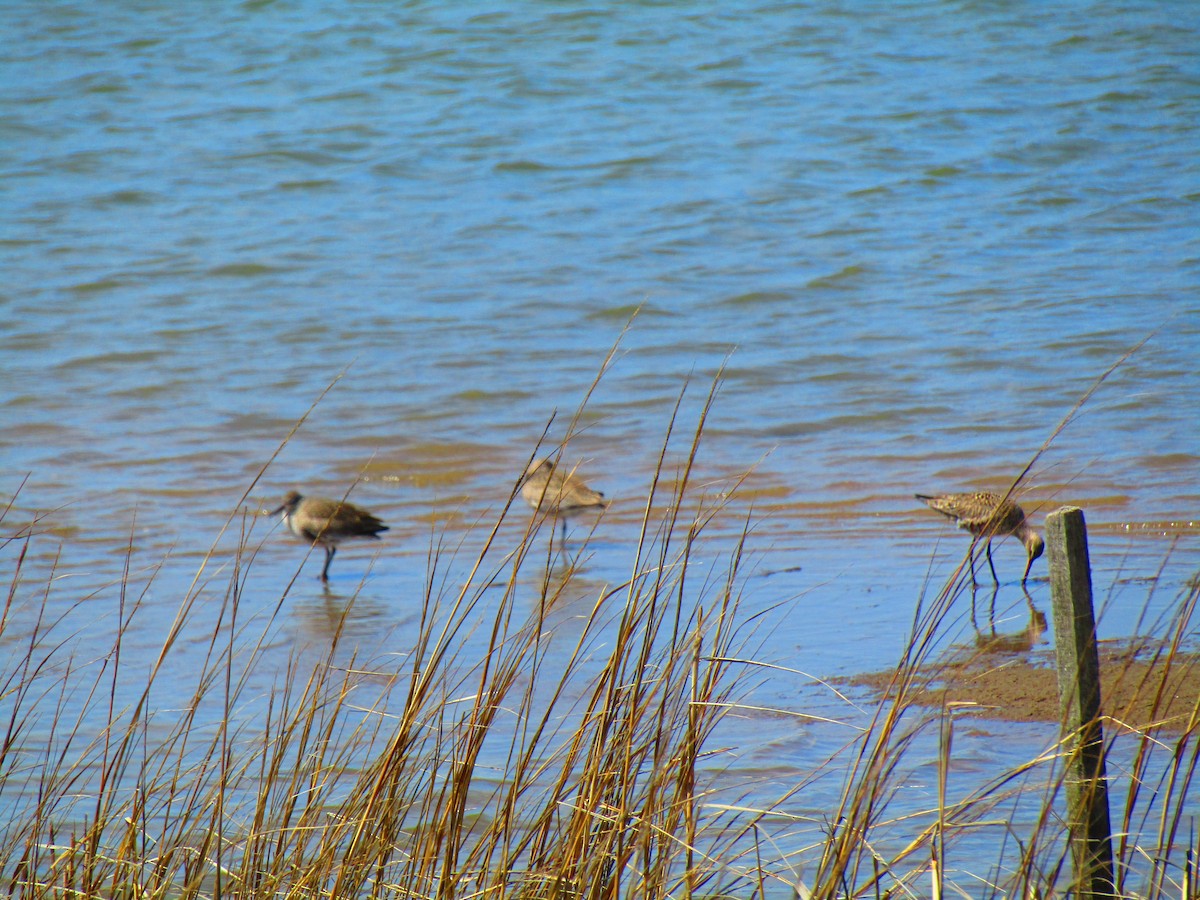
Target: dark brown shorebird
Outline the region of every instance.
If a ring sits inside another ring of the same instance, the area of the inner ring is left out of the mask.
[[[1044,541],[1029,523],[1022,508],[1009,499],[988,491],[934,495],[915,494],[916,498],[937,512],[956,521],[959,526],[978,538],[983,538],[987,557],[994,580],[999,583],[991,556],[991,542],[993,538],[1009,535],[1017,537],[1025,547],[1028,558],[1021,584],[1025,585],[1033,562],[1044,552]],[[974,551],[971,560],[972,579],[974,580]]]
[[[561,523],[563,544],[565,545],[568,518],[578,513],[592,511],[603,511],[609,504],[602,493],[589,488],[576,474],[574,470],[565,473],[559,470],[550,458],[532,461],[524,474],[521,490],[522,495],[529,505],[537,511],[557,517]]]
[[[294,490],[287,494],[282,505],[269,514],[274,515],[282,512],[282,521],[295,535],[313,544],[320,545],[325,551],[326,557],[320,580],[327,582],[330,564],[336,552],[337,545],[344,540],[354,538],[378,539],[378,534],[389,529],[374,515],[345,501],[303,496]]]

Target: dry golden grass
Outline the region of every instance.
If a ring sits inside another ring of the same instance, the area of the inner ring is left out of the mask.
[[[795,772],[795,787],[760,810],[710,802],[717,785],[706,765],[710,737],[762,672],[785,671],[753,660],[739,608],[748,520],[726,548],[720,578],[690,574],[694,550],[730,494],[705,503],[693,498],[692,469],[716,387],[682,440],[671,417],[626,580],[597,594],[566,663],[549,665],[547,617],[574,577],[550,566],[533,523],[516,548],[498,545],[507,506],[484,538],[465,578],[449,587],[440,575],[451,549],[431,548],[421,618],[405,648],[387,661],[343,659],[338,633],[320,665],[294,660],[265,698],[248,687],[275,620],[245,622],[239,602],[255,557],[247,520],[231,512],[226,528],[242,523],[241,551],[219,582],[202,565],[132,703],[119,704],[117,686],[130,664],[122,654],[139,605],[127,564],[114,643],[98,666],[72,658],[45,601],[33,635],[11,647],[0,674],[5,726],[0,752],[0,803],[13,820],[0,829],[3,887],[13,896],[37,898],[571,898],[1066,896],[1070,888],[1060,808],[1063,744],[955,798],[948,789],[956,717],[949,705],[931,712],[916,697],[965,585],[962,565],[952,582],[917,608],[907,649],[866,721],[819,772]],[[1199,714],[1170,741],[1144,733],[1127,777],[1117,850],[1124,896],[1196,898],[1194,858],[1188,849]],[[817,776],[833,772],[845,786],[815,845],[781,850],[762,836]],[[924,816],[900,817],[889,810],[911,767],[910,748],[932,730],[938,745],[938,801]],[[173,713],[153,709],[156,686],[176,657],[181,636],[202,626],[210,636],[192,696]],[[18,595],[25,555],[40,526],[6,521],[0,522],[13,571],[0,631]],[[997,834],[994,869],[971,876],[955,856],[960,836]],[[1181,654],[1196,596],[1181,598],[1171,654]],[[1028,827],[1014,825],[1007,810],[1032,794],[1040,810]],[[482,652],[466,652],[466,635],[485,635]],[[683,442],[682,465],[667,472],[666,458]],[[484,757],[505,760],[500,770],[482,765]],[[531,577],[538,586],[536,603],[527,603]],[[50,740],[34,740],[48,718]],[[796,856],[808,864],[796,880]]]

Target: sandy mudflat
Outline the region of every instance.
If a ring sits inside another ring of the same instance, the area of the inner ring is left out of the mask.
[[[936,706],[948,704],[974,706],[981,716],[1002,720],[1059,722],[1060,715],[1054,654],[1052,649],[1027,650],[1004,645],[989,647],[985,642],[983,647],[961,648],[948,659],[920,670],[913,699],[921,705]],[[1101,647],[1101,707],[1110,724],[1140,730],[1159,728],[1177,733],[1200,726],[1200,655],[1189,653],[1174,656],[1142,647],[1138,652],[1127,645],[1105,644]],[[845,679],[846,683],[886,693],[894,675],[883,671]]]

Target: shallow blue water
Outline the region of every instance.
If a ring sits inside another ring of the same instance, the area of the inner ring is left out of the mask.
[[[913,491],[1007,487],[1101,372],[1150,334],[1033,466],[1020,498],[1035,520],[1063,503],[1087,510],[1104,636],[1131,634],[1146,603],[1145,581],[1167,558],[1151,619],[1199,568],[1200,164],[1196,163],[1200,20],[1192,3],[1066,4],[1047,12],[1009,4],[678,4],[634,3],[592,11],[527,1],[500,10],[427,4],[243,3],[197,13],[154,1],[103,9],[66,3],[6,6],[0,49],[0,489],[18,496],[5,528],[45,515],[22,571],[17,611],[34,609],[52,571],[66,576],[50,600],[88,623],[78,640],[109,646],[126,546],[141,577],[162,561],[129,640],[131,659],[152,658],[205,552],[228,564],[236,540],[217,531],[291,427],[338,375],[344,373],[251,492],[249,510],[272,508],[290,486],[334,496],[364,475],[352,497],[392,524],[385,544],[344,549],[334,565],[334,593],[348,594],[372,572],[349,629],[366,653],[412,623],[432,530],[478,545],[471,523],[494,518],[548,420],[556,441],[634,311],[638,311],[569,448],[590,481],[616,501],[598,532],[581,596],[627,577],[645,496],[677,395],[692,378],[679,422],[686,437],[716,370],[725,367],[696,468],[713,495],[755,466],[728,515],[709,532],[716,560],[754,503],[749,610],[785,605],[760,654],[821,676],[890,665],[900,651],[926,576],[937,586],[961,559],[965,541],[912,500]],[[242,602],[272,610],[304,549],[260,520],[253,537],[264,542]],[[327,642],[328,614],[312,558],[285,608],[279,666],[296,644]],[[745,764],[803,770],[821,756],[823,743],[787,721]],[[1041,735],[991,751],[1010,763],[1040,749]],[[1003,579],[1016,579],[1022,551],[1011,541],[998,551]],[[1016,630],[1024,603],[1010,582],[1000,603]],[[804,695],[799,684],[774,684],[766,706]],[[20,613],[4,636],[20,644]]]

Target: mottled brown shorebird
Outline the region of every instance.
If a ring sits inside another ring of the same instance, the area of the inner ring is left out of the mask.
[[[596,491],[589,487],[572,471],[563,474],[550,458],[532,461],[525,472],[520,494],[534,510],[558,517],[562,528],[562,541],[565,546],[567,529],[567,518],[581,512],[605,510],[609,503],[601,492]]]
[[[325,551],[326,556],[321,575],[322,581],[328,582],[328,571],[338,544],[344,540],[354,538],[378,539],[378,534],[389,529],[374,515],[345,501],[303,496],[294,490],[287,494],[282,505],[269,514],[274,515],[282,512],[282,521],[295,535],[313,544],[320,545]]]
[[[1008,535],[1016,536],[1025,547],[1028,558],[1021,584],[1026,583],[1032,563],[1044,552],[1044,541],[1028,522],[1024,512],[1016,503],[991,492],[977,492],[934,495],[915,494],[916,497],[932,509],[951,519],[975,536],[983,538],[988,561],[995,581],[999,583],[991,556],[991,542],[993,538]],[[972,578],[974,581],[974,552],[971,561]]]

